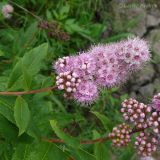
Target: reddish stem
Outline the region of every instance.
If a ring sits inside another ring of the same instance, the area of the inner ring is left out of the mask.
[[[58,88],[55,86],[51,86],[53,87],[44,88],[35,90],[27,91],[14,92],[10,92],[4,91],[6,92],[0,92],[0,95],[9,95],[16,96],[20,95],[33,94],[44,92],[50,91]],[[81,139],[80,144],[94,144],[99,142],[100,143],[106,142],[107,141],[113,139],[113,136],[112,138],[108,136],[105,137],[92,140],[82,140]],[[64,140],[60,139],[51,139],[43,138],[43,140],[48,142],[55,143],[65,143]],[[140,129],[133,129],[131,133],[130,134],[130,135],[138,132],[144,131],[144,128]]]
[[[58,88],[55,86],[51,86],[53,87],[44,88],[35,90],[27,91],[12,92],[6,92],[8,91],[0,92],[0,95],[9,95],[16,96],[20,95],[33,94],[44,92],[50,91]]]
[[[114,137],[110,138],[112,137],[107,136],[106,137],[94,139],[95,140],[82,140],[81,139],[80,144],[89,144],[102,143],[112,139],[114,139]],[[55,143],[65,143],[64,140],[60,139],[51,139],[43,138],[43,140],[48,142]],[[135,133],[140,132],[146,130],[143,128],[141,129],[133,129],[131,133],[130,131],[130,135],[134,134]]]

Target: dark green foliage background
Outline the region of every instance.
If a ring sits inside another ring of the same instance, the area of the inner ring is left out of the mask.
[[[118,87],[113,89],[103,90],[98,101],[90,106],[83,106],[73,101],[69,101],[63,98],[62,93],[57,91],[41,93],[33,95],[26,95],[21,97],[11,96],[0,96],[0,160],[110,160],[115,159],[122,160],[137,159],[132,145],[127,148],[121,149],[114,148],[109,141],[103,144],[87,145],[80,145],[79,142],[82,139],[95,139],[107,135],[112,129],[116,125],[122,122],[122,118],[119,112],[121,101],[128,96],[118,94]],[[55,38],[48,37],[47,33],[37,27],[38,21],[32,16],[16,6],[13,7],[15,11],[11,19],[5,19],[1,14],[0,19],[0,91],[24,91],[38,89],[55,85],[55,74],[52,68],[52,63],[59,57],[75,54],[88,48],[94,44],[118,41],[128,37],[131,33],[126,32],[127,28],[133,26],[137,20],[133,20],[125,24],[120,25],[124,27],[115,27],[117,22],[115,22],[113,14],[109,4],[109,0],[67,0],[15,0],[14,2],[26,8],[38,16],[45,20],[57,22],[60,28],[67,32],[70,36],[70,41],[62,41]],[[43,141],[44,138],[51,139],[57,137],[65,140],[66,144],[55,144]],[[3,0],[0,4],[0,9],[8,2]],[[102,36],[105,31],[109,32],[108,37]]]

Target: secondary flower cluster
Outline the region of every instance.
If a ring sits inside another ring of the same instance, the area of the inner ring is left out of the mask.
[[[152,152],[155,152],[157,149],[158,140],[156,136],[149,134],[151,133],[140,132],[139,136],[136,137],[135,148],[138,148],[138,154],[144,156],[151,156]]]
[[[11,18],[12,15],[11,14],[13,13],[14,9],[10,4],[7,4],[3,6],[2,9],[2,13],[5,18]]]
[[[127,145],[127,144],[130,140],[125,141],[121,138],[127,137],[130,138],[132,134],[141,131],[137,137],[136,138],[135,144],[135,148],[138,149],[138,154],[142,155],[143,156],[151,156],[152,153],[156,151],[159,143],[160,129],[160,103],[160,93],[159,93],[153,97],[151,104],[146,105],[142,103],[140,103],[136,100],[132,98],[123,101],[121,111],[123,115],[124,120],[130,124],[130,126],[133,128],[132,131],[126,123],[125,126],[128,126],[128,130],[124,130],[123,124],[115,128],[113,128],[113,130],[111,134],[109,134],[109,137],[111,137],[114,145],[119,146],[125,146],[121,144],[123,144]]]
[[[123,115],[124,119],[129,122],[134,123],[134,125],[138,128],[146,128],[148,127],[147,116],[148,114],[147,113],[151,112],[151,107],[146,105],[142,103],[140,103],[136,100],[131,98],[127,100],[125,100],[122,104],[121,113],[122,111]]]
[[[39,22],[38,27],[46,31],[47,32],[49,37],[54,38],[55,38],[62,41],[66,41],[70,40],[70,35],[66,32],[60,28],[59,24],[55,21],[50,22],[48,21],[43,21],[45,20]]]
[[[76,85],[76,91],[73,93],[71,93],[71,96],[79,102],[84,103],[91,103],[97,99],[99,90],[103,87],[113,87],[121,84],[126,81],[130,74],[134,71],[141,68],[146,62],[150,60],[149,48],[147,44],[144,40],[137,38],[132,38],[134,39],[129,39],[118,43],[114,43],[106,45],[99,45],[91,47],[87,52],[80,53],[79,55],[60,58],[55,62],[53,68],[57,71],[58,76],[62,73],[68,72],[76,74],[81,81],[77,87]],[[65,92],[68,92],[65,87]],[[57,85],[59,89],[59,82]]]
[[[131,130],[129,126],[130,125],[128,125],[124,123],[122,124],[121,124],[116,127],[114,127],[112,133],[109,134],[109,137],[113,139],[112,141],[114,145],[119,147],[128,145],[128,144],[130,141],[130,134]]]

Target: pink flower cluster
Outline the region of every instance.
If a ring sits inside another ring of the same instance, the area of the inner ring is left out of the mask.
[[[157,93],[152,99],[151,104],[144,105],[146,104],[141,103],[134,99],[133,98],[127,99],[122,102],[122,106],[121,111],[123,115],[124,120],[130,123],[133,127],[132,131],[136,130],[134,129],[140,130],[142,131],[138,137],[136,137],[135,148],[139,149],[138,150],[138,153],[142,155],[143,156],[149,156],[154,152],[157,150],[158,145],[160,141],[159,137],[160,135],[160,93]],[[145,129],[145,133],[144,131]]]
[[[147,128],[148,126],[148,124],[146,120],[147,120],[147,114],[151,112],[152,108],[149,106],[142,103],[140,103],[136,100],[131,98],[127,100],[125,100],[123,101],[122,104],[121,112],[123,113],[123,116],[125,120],[130,122],[134,124],[136,127],[137,128]]]
[[[157,150],[157,146],[158,142],[157,137],[150,134],[151,133],[140,132],[139,136],[136,137],[135,148],[138,149],[138,154],[144,156],[144,157],[148,156],[152,156],[150,155]]]
[[[14,10],[14,8],[9,4],[7,4],[3,6],[2,9],[2,13],[5,18],[11,18],[12,15],[11,14]]]
[[[58,75],[64,72],[68,72],[76,74],[81,81],[77,87],[75,92],[70,95],[79,102],[86,103],[90,103],[94,101],[98,96],[99,89],[102,87],[113,87],[121,84],[126,81],[131,72],[141,68],[146,62],[150,60],[150,56],[148,44],[143,40],[138,38],[134,38],[130,39],[116,43],[105,45],[92,46],[88,51],[84,53],[80,53],[79,55],[75,56],[66,57],[60,58],[55,62],[54,67]],[[66,86],[66,84],[60,84],[63,89],[62,85]]]

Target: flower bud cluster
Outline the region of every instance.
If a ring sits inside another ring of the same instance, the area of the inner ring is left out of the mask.
[[[155,136],[150,134],[151,133],[140,132],[139,136],[136,137],[135,146],[136,149],[138,149],[138,154],[142,155],[143,156],[151,156],[151,154],[157,150],[157,146],[158,142],[157,136],[156,138]]]
[[[151,104],[154,109],[156,109],[156,111],[160,111],[160,93],[159,93],[155,95],[152,100],[152,104]]]
[[[142,103],[140,103],[136,100],[131,98],[127,100],[124,100],[124,102],[122,102],[122,106],[121,111],[123,114],[123,116],[125,120],[130,122],[134,124],[136,128],[146,128],[148,127],[147,118],[148,113],[152,112],[151,111],[151,107],[146,105]]]
[[[58,23],[53,21],[54,22],[44,21],[40,21],[38,25],[38,27],[42,29],[47,31],[49,36],[49,37],[53,38],[57,38],[58,40],[67,41],[71,38],[70,37],[68,33],[59,28],[59,27]]]
[[[51,22],[43,20],[44,21],[40,21],[38,25],[39,28],[46,29],[56,29],[58,26],[59,25],[55,22]]]
[[[141,103],[136,100],[132,98],[125,100],[122,102],[122,106],[121,111],[125,120],[133,124],[133,128],[129,135],[130,136],[135,133],[140,132],[139,134],[140,135],[136,137],[135,146],[138,150],[138,154],[139,154],[144,157],[151,156],[151,154],[157,150],[157,148],[159,141],[158,137],[160,137],[160,112],[159,108],[160,102],[160,93],[159,93],[153,97],[152,100],[151,104],[146,105],[142,103]],[[121,132],[116,128],[115,128],[111,134],[108,136],[110,137],[114,140],[113,143],[117,145],[120,140],[118,139],[117,141],[113,139],[117,136],[115,135]],[[118,145],[116,146],[121,146],[119,145]]]
[[[153,112],[151,116],[148,121],[149,126],[151,126],[153,130],[156,134],[160,134],[160,112],[155,112],[157,111]]]
[[[73,72],[74,73],[70,72],[63,72],[59,74],[56,78],[56,84],[59,90],[65,90],[64,96],[68,98],[72,98],[72,93],[76,92],[77,88],[80,85],[78,84],[82,81],[77,77],[77,74]]]
[[[60,73],[65,72],[70,70],[69,64],[70,62],[70,60],[68,56],[67,57],[59,58],[55,63],[55,68],[58,73]]]
[[[123,123],[124,124],[118,125],[119,126],[113,128],[112,133],[109,134],[109,136],[112,140],[113,144],[118,147],[125,146],[127,146],[130,141],[130,134],[131,130],[129,126],[127,124]]]
[[[91,47],[88,51],[84,53],[80,53],[79,55],[75,56],[66,57],[58,59],[58,61],[54,63],[53,67],[56,71],[58,75],[63,72],[73,72],[77,74],[81,80],[81,83],[85,83],[85,87],[89,88],[93,85],[94,90],[93,91],[89,89],[90,91],[87,90],[85,94],[81,94],[82,91],[79,89],[75,92],[76,96],[74,96],[78,102],[89,103],[93,102],[98,96],[98,91],[103,87],[111,87],[119,85],[122,83],[124,83],[129,76],[131,72],[136,70],[142,67],[146,62],[150,60],[149,48],[147,44],[144,40],[138,38],[128,39],[129,40],[118,42],[120,43],[115,43],[107,45],[99,45]],[[85,88],[84,87],[79,88]],[[97,91],[97,93],[94,92]]]

